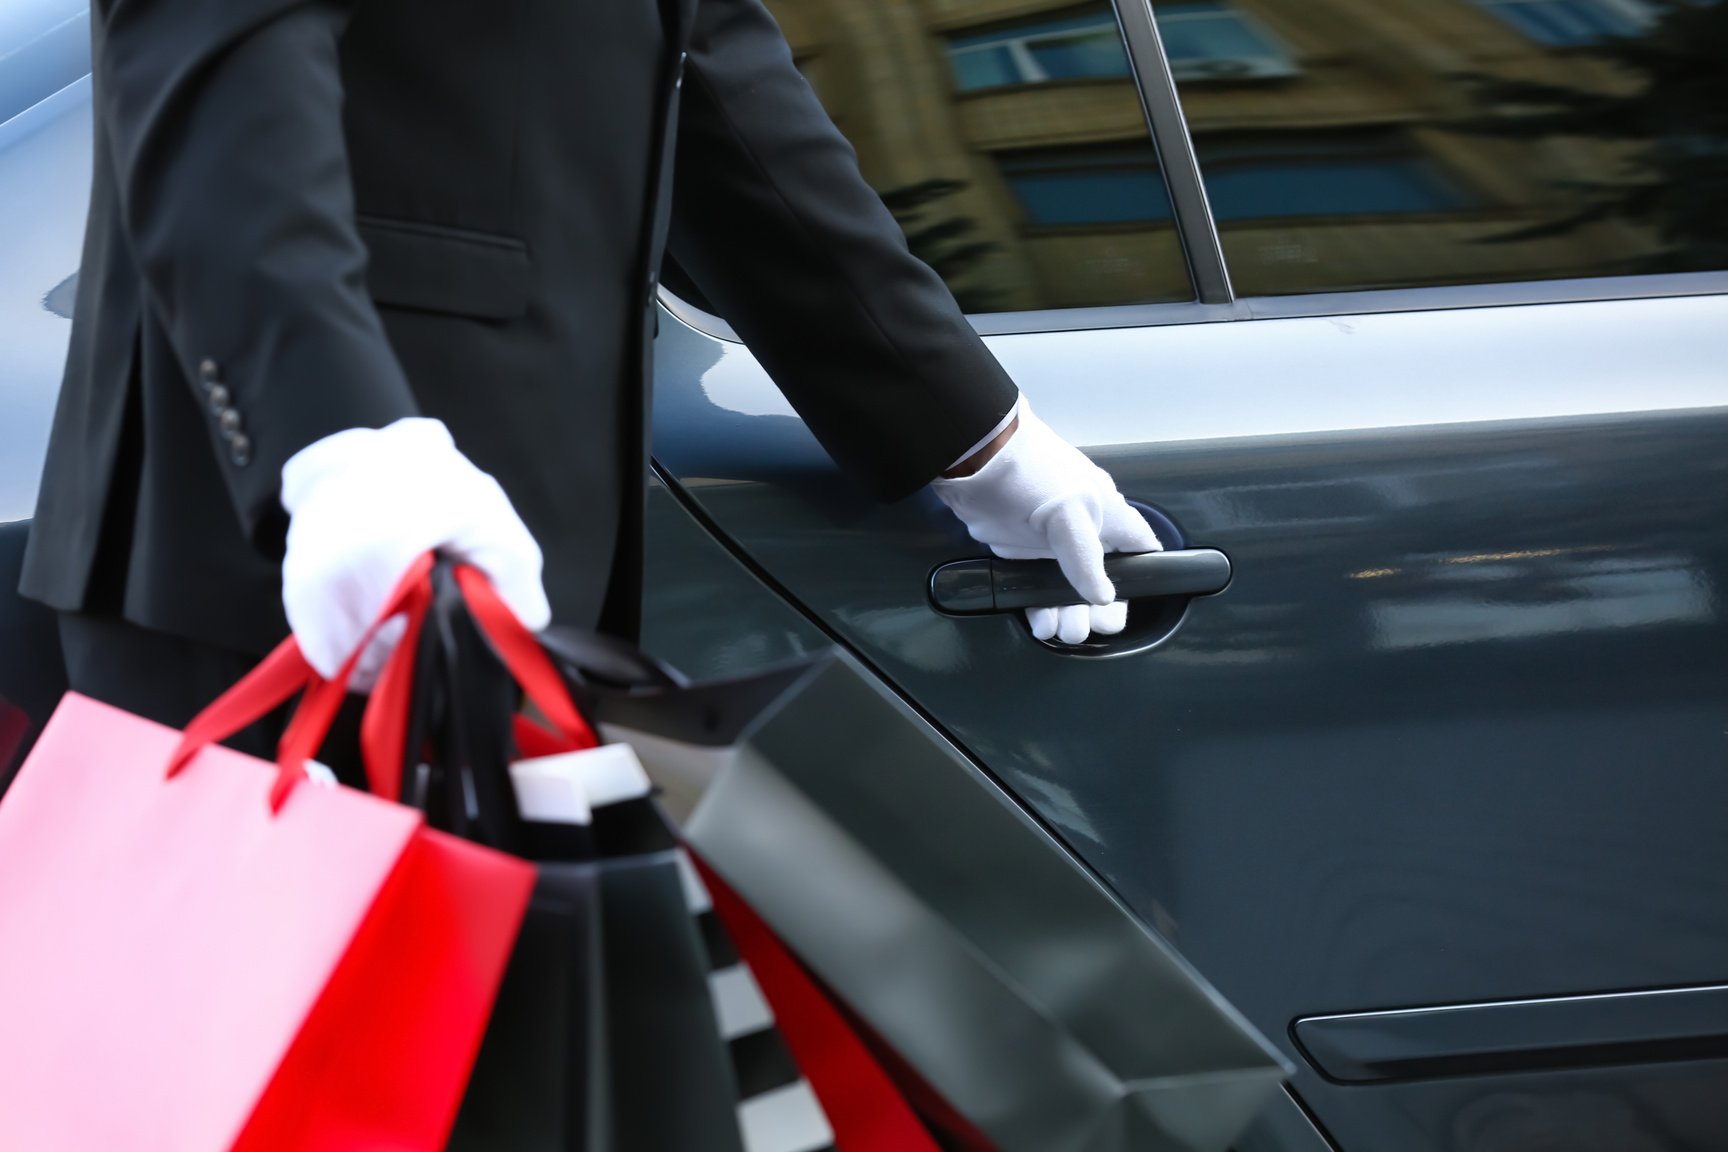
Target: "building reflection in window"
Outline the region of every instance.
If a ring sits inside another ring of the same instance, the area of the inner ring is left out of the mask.
[[[1213,213],[1219,221],[1255,220],[1346,212],[1356,216],[1441,213],[1471,206],[1472,196],[1399,132],[1255,135],[1212,141],[1200,151],[1209,171],[1208,189]],[[1172,209],[1151,147],[1112,149],[1064,149],[1002,156],[1000,168],[1031,224],[1046,227],[1071,227],[1170,219]]]
[[[1237,7],[1218,0],[1158,4],[1156,15],[1160,35],[1175,78],[1189,81],[1262,79],[1292,75],[1297,70],[1286,49],[1265,28]]]
[[[948,39],[948,56],[954,70],[956,86],[962,91],[1088,77],[1125,77],[1131,74],[1129,62],[1112,13],[1104,11],[1064,20],[1037,23],[979,35],[961,35]]]
[[[1025,154],[1006,154],[1000,161],[1003,173],[1030,224],[1045,227],[1072,227],[1169,219],[1171,208],[1153,149],[1146,147],[1114,149],[1067,149]]]
[[[1238,293],[1262,295],[1576,278],[1728,268],[1728,215],[1701,206],[1728,201],[1728,131],[1716,110],[1728,103],[1728,4],[1702,0],[1232,0],[1233,6],[1270,31],[1297,67],[1287,76],[1234,83],[1178,77],[1184,106]],[[1153,2],[1168,41],[1176,6]]]
[[[1110,4],[1023,0],[767,0],[816,93],[857,151],[861,170],[898,216],[916,253],[938,271],[968,311],[989,312],[1192,300],[1193,292],[1121,32]],[[1193,19],[1194,52],[1237,51],[1231,38],[1242,35],[1222,3],[1183,4]],[[1277,54],[1269,39],[1253,39],[1254,52]]]
[[[1718,109],[1728,105],[1728,4],[1711,0],[1152,0],[1238,294],[1252,296],[1728,269],[1728,134]],[[816,92],[856,147],[864,176],[889,197],[920,199],[908,233],[965,237],[965,259],[943,259],[939,270],[971,310],[991,311],[1186,300],[1194,298],[1116,16],[1109,4],[1045,0],[768,0]]]
[[[1592,43],[1605,39],[1639,34],[1652,23],[1654,14],[1651,5],[1640,0],[1478,0],[1487,8],[1538,43],[1554,47]]]

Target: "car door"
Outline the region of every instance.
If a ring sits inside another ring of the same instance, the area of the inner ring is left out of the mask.
[[[1728,1147],[1728,665],[1722,598],[1728,578],[1728,250],[1721,227],[1723,126],[1705,116],[1728,6],[1589,0],[1214,0],[1109,6],[970,0],[770,0],[804,69],[923,256],[943,274],[1040,415],[1109,470],[1179,548],[1222,552],[1231,571],[1221,592],[1134,599],[1126,634],[1069,651],[1034,641],[1017,613],[944,613],[932,573],[983,553],[929,493],[879,507],[836,471],[724,320],[669,291],[658,346],[647,643],[693,672],[735,669],[830,641],[847,645],[1049,826],[1298,1064],[1291,1091],[1242,1144],[1243,1152],[1694,1150]]]

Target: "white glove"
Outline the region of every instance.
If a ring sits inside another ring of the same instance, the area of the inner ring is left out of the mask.
[[[288,621],[309,663],[325,678],[335,675],[362,640],[400,578],[416,558],[431,548],[485,571],[503,599],[529,629],[537,631],[550,624],[551,611],[541,581],[542,553],[497,481],[477,468],[458,450],[443,423],[434,419],[408,418],[381,429],[351,429],[321,439],[292,456],[283,467],[281,500],[290,517],[283,571],[283,595]],[[363,692],[372,686],[405,627],[400,618],[379,631],[358,664],[349,688]]]
[[[1143,552],[1163,550],[1153,531],[1117,490],[1113,479],[1043,423],[1022,397],[1017,430],[988,462],[971,476],[935,479],[931,485],[937,496],[963,521],[971,536],[1005,559],[1056,558],[1066,578],[1089,604],[1027,609],[1027,618],[1035,636],[1078,645],[1092,632],[1110,635],[1121,631],[1126,623],[1126,604],[1114,601],[1114,590],[1104,568],[1105,551]]]

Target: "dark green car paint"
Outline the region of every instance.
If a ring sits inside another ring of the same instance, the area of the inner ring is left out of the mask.
[[[1341,428],[1096,445],[1092,452],[1131,497],[1157,502],[1193,544],[1227,553],[1235,578],[1223,595],[1194,599],[1176,632],[1153,650],[1110,661],[1063,655],[1035,643],[1015,616],[944,617],[927,600],[932,569],[982,552],[929,494],[879,508],[835,472],[798,423],[752,387],[747,353],[671,322],[663,326],[655,450],[661,468],[746,561],[875,667],[1024,801],[1303,1068],[1292,1087],[1338,1148],[1405,1152],[1728,1148],[1728,1059],[1703,1058],[1546,1067],[1540,1055],[1499,1074],[1332,1084],[1308,1065],[1289,1031],[1299,1017],[1720,983],[1728,976],[1728,648],[1721,593],[1728,581],[1728,408],[1673,404],[1689,388],[1728,402],[1728,383],[1698,374],[1627,380],[1620,412],[1599,391],[1624,372],[1609,341],[1549,309],[1518,331],[1557,360],[1597,355],[1601,377],[1527,382],[1527,394],[1481,388],[1483,421],[1430,420],[1460,400],[1425,387],[1444,362],[1387,374],[1384,388],[1407,398],[1403,425],[1363,429],[1318,397],[1310,423],[1336,418]],[[702,618],[729,596],[698,567],[651,564],[652,641],[679,646],[710,623],[666,611],[675,599]],[[1056,392],[1029,335],[1008,352],[1023,386],[1060,430],[1085,396]],[[1243,1148],[1296,1150],[1317,1131],[1289,1101]],[[1257,396],[1278,404],[1273,380],[1248,383],[1213,426],[1264,421]],[[1215,339],[1216,355],[1251,362],[1277,334],[1256,323]],[[687,647],[666,655],[696,667],[737,666],[736,636],[705,657]],[[1478,337],[1504,318],[1483,313],[1422,318]],[[1727,329],[1699,325],[1690,351],[1722,362]],[[1151,384],[1146,409],[1124,415],[1121,434],[1158,428]],[[1357,370],[1342,340],[1340,390]],[[1528,418],[1503,418],[1507,402],[1524,404]],[[1164,329],[1139,333],[1150,354]]]

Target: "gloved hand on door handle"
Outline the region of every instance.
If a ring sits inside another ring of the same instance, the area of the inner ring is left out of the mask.
[[[1117,601],[1103,564],[1106,551],[1143,552],[1163,550],[1154,532],[1118,491],[1112,478],[1040,420],[1023,397],[1012,432],[989,459],[969,475],[949,475],[931,482],[935,494],[961,519],[972,537],[1004,559],[1056,558],[1066,578],[1088,603],[1027,609],[1028,621],[1035,637],[1079,645],[1092,633],[1115,634],[1125,627],[1127,604]]]

